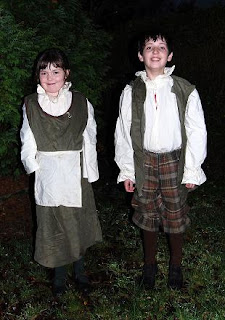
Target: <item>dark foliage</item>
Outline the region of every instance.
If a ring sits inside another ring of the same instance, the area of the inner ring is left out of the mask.
[[[224,160],[225,154],[225,129],[224,125],[225,115],[225,86],[224,82],[225,72],[225,60],[224,56],[225,38],[225,22],[224,18],[225,14],[225,7],[220,5],[216,5],[210,8],[202,9],[195,7],[193,2],[185,7],[177,8],[171,8],[170,12],[164,12],[163,6],[158,14],[153,15],[139,19],[130,20],[125,23],[122,21],[114,26],[114,32],[111,67],[113,76],[116,80],[116,84],[113,89],[106,93],[107,104],[106,121],[109,121],[112,128],[112,132],[106,133],[110,153],[113,147],[113,137],[112,133],[115,127],[115,122],[118,115],[118,104],[119,96],[123,87],[133,79],[135,72],[144,68],[137,59],[137,34],[148,31],[156,26],[166,31],[172,38],[174,46],[174,56],[170,65],[176,64],[174,74],[179,76],[185,78],[195,85],[200,94],[205,115],[208,133],[208,155],[204,167],[209,179],[224,180],[225,164]]]
[[[5,175],[15,173],[19,170],[19,161],[18,156],[20,146],[18,136],[21,120],[21,109],[22,99],[24,95],[32,92],[35,87],[31,79],[33,63],[38,52],[50,47],[58,47],[64,50],[67,54],[69,58],[71,66],[71,79],[75,88],[84,94],[99,110],[103,91],[110,84],[106,80],[106,73],[108,69],[106,62],[108,58],[109,52],[110,37],[101,28],[96,26],[82,9],[79,0],[55,1],[38,0],[28,1],[9,1],[3,0],[1,4],[0,36],[1,44],[0,54],[1,84],[0,93],[1,97],[0,110],[0,121],[1,125],[0,136],[1,145],[0,149],[1,165],[0,163],[1,175]]]
[[[32,69],[32,63],[37,52],[50,46],[57,46],[65,50],[68,55],[72,65],[72,81],[77,89],[83,92],[96,107],[99,133],[99,158],[107,165],[116,169],[113,160],[114,151],[113,136],[118,110],[118,104],[120,93],[124,86],[132,80],[136,71],[144,68],[138,61],[136,37],[140,32],[148,30],[156,25],[161,27],[173,37],[174,47],[174,55],[173,62],[176,66],[175,74],[185,78],[196,85],[202,100],[208,131],[208,155],[204,167],[209,178],[218,180],[224,178],[225,136],[224,122],[225,112],[224,102],[225,96],[225,86],[223,81],[225,74],[224,51],[225,39],[224,26],[225,7],[219,4],[207,9],[201,9],[197,7],[195,1],[187,1],[185,5],[176,8],[173,1],[161,1],[148,3],[146,9],[146,1],[141,1],[137,7],[136,1],[130,0],[124,1],[80,0],[50,1],[45,0],[29,1],[3,0],[2,4],[0,37],[3,44],[0,50],[1,60],[0,65],[1,71],[1,108],[0,115],[1,129],[0,136],[1,146],[0,150],[2,174],[6,174],[18,167],[18,131],[20,124],[20,108],[22,96],[30,92],[32,88],[30,76]],[[109,46],[110,39],[112,40],[110,50]]]

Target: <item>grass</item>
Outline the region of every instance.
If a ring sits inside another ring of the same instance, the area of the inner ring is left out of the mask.
[[[51,291],[50,270],[44,268],[32,261],[33,246],[32,239],[2,241],[0,249],[1,262],[0,269],[0,319],[5,320],[121,320],[218,320],[225,319],[225,287],[224,248],[225,242],[224,233],[225,229],[224,218],[225,214],[224,197],[224,187],[208,181],[206,184],[191,194],[189,200],[191,207],[190,215],[192,223],[185,236],[184,256],[183,265],[185,284],[181,291],[167,289],[168,262],[169,258],[166,240],[162,233],[159,237],[159,249],[158,254],[159,272],[157,276],[155,289],[150,291],[143,290],[138,284],[138,280],[141,273],[143,262],[143,254],[140,230],[133,225],[130,220],[130,209],[125,194],[119,186],[107,184],[95,184],[96,200],[103,231],[104,241],[88,250],[86,260],[86,267],[93,284],[93,291],[88,295],[84,296],[77,291],[70,277],[68,281],[69,289],[64,296],[57,300],[52,297]],[[69,266],[67,273],[71,274]]]

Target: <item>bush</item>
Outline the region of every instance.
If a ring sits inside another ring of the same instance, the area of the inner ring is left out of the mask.
[[[1,83],[0,92],[1,98],[0,121],[1,125],[0,136],[0,153],[1,163],[0,165],[1,175],[6,175],[19,170],[20,162],[18,158],[20,146],[19,145],[18,133],[20,128],[21,108],[22,99],[24,95],[32,92],[32,83],[31,79],[33,63],[38,53],[43,50],[50,47],[58,47],[66,52],[71,63],[71,79],[75,88],[85,94],[90,101],[100,110],[101,96],[103,91],[107,85],[105,79],[108,68],[105,62],[108,56],[110,39],[106,33],[95,26],[83,11],[78,0],[58,1],[56,4],[46,0],[26,1],[10,1],[10,3],[4,0],[1,10],[0,33],[1,46],[0,51],[1,59],[0,63],[1,77]]]
[[[35,51],[35,47],[32,43],[32,39],[34,39],[35,31],[28,29],[24,30],[22,25],[16,23],[12,15],[7,11],[1,9],[0,14],[0,43],[1,41],[0,54],[1,57],[0,62],[0,79],[1,83],[0,88],[0,94],[1,98],[0,107],[0,121],[1,125],[0,134],[0,155],[1,161],[0,165],[1,175],[8,174],[12,169],[15,170],[18,166],[17,162],[18,146],[18,128],[20,124],[20,112],[21,100],[24,94],[29,79],[31,75],[31,63],[34,59],[36,53]]]

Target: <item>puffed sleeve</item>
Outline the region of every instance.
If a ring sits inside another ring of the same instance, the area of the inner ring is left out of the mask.
[[[118,183],[127,179],[129,179],[134,182],[135,182],[134,162],[133,157],[133,150],[131,138],[130,133],[131,123],[131,119],[132,113],[131,115],[132,99],[132,90],[131,86],[127,85],[123,91],[120,97],[119,108],[119,116],[117,120],[115,134],[115,161],[119,167],[120,171],[117,181]]]
[[[24,166],[26,172],[29,174],[39,169],[39,166],[36,160],[37,147],[35,139],[30,127],[29,124],[27,116],[26,111],[25,105],[23,105],[23,122],[22,127],[20,132],[20,136],[22,145],[21,150],[21,160]]]
[[[185,117],[185,126],[187,137],[187,142],[185,162],[184,173],[182,181],[183,184],[190,183],[200,185],[206,181],[206,177],[201,167],[206,157],[207,151],[207,134],[203,111],[199,95],[196,89],[190,94],[187,104],[186,112]]]
[[[90,102],[87,99],[88,114],[88,118],[87,125],[84,131],[83,136],[84,140],[83,145],[83,177],[88,179],[90,183],[98,180],[99,179],[99,175],[97,159],[96,142],[96,122],[94,116],[94,109]]]

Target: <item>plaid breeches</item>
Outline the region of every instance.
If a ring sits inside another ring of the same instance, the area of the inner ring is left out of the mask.
[[[137,191],[135,191],[132,201],[132,206],[134,209],[133,222],[141,228],[148,231],[158,231],[161,227],[165,233],[183,233],[190,221],[187,215],[189,208],[186,203],[186,200],[181,202],[180,191],[177,180],[180,150],[175,150],[175,151],[164,153],[154,153],[145,151],[144,167],[145,173],[145,179],[142,190],[142,196],[138,195]]]

